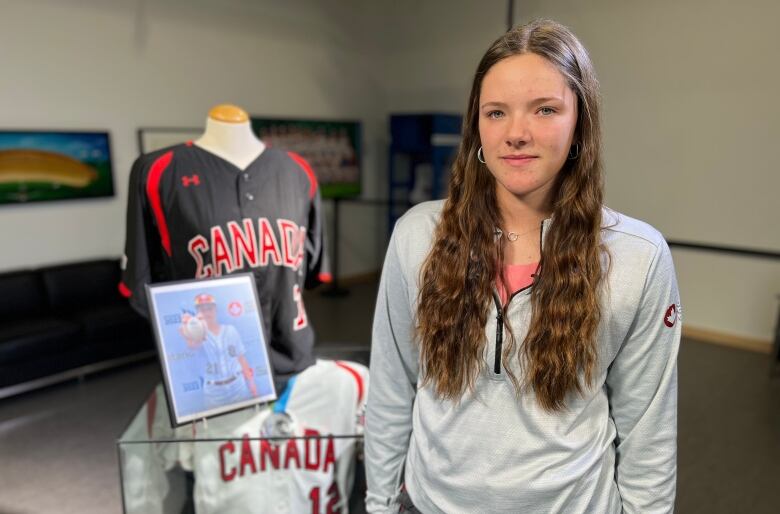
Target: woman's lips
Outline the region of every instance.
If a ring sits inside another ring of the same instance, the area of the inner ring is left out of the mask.
[[[515,166],[519,167],[524,166],[536,159],[537,156],[522,154],[520,155],[510,155],[502,156],[501,159],[511,166]]]

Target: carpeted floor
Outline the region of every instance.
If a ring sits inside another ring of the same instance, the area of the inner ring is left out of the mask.
[[[156,362],[148,362],[0,401],[0,514],[57,513],[108,514],[121,512],[116,440],[159,378]],[[679,470],[677,512],[687,514],[779,513],[780,503],[775,487],[780,479],[780,380],[768,378],[769,356],[685,340],[679,358]],[[351,285],[348,297],[328,297],[315,293],[306,296],[307,310],[321,340],[317,350],[321,356],[363,360],[367,355],[376,284]]]

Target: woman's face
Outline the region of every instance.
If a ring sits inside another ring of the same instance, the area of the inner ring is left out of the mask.
[[[560,72],[543,57],[529,53],[503,59],[489,69],[482,82],[479,105],[479,132],[485,162],[496,182],[499,201],[504,201],[512,196],[538,206],[548,207],[552,187],[556,177],[566,161],[573,140],[577,117],[577,98]]]

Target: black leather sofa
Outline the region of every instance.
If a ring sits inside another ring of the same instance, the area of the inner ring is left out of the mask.
[[[43,267],[39,269],[0,273],[0,398],[6,397],[50,384],[153,356],[157,353],[149,323],[133,310],[117,289],[120,273],[118,259],[102,259],[71,264]]]

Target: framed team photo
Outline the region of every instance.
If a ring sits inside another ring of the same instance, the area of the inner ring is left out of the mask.
[[[266,342],[263,331],[263,324],[253,274],[247,273],[212,279],[182,281],[151,284],[146,286],[150,309],[150,316],[157,343],[172,425],[177,426],[196,420],[275,400],[276,396]]]
[[[360,171],[361,153],[361,124],[357,121],[270,118],[253,116],[251,120],[252,128],[259,138],[270,146],[295,152],[303,157],[311,166],[317,178],[323,198],[346,198],[358,196],[361,190],[361,175]]]
[[[157,127],[146,127],[137,129],[137,138],[139,153],[144,154],[149,153],[160,149],[194,140],[200,137],[204,133],[204,128],[186,127],[173,128]]]

